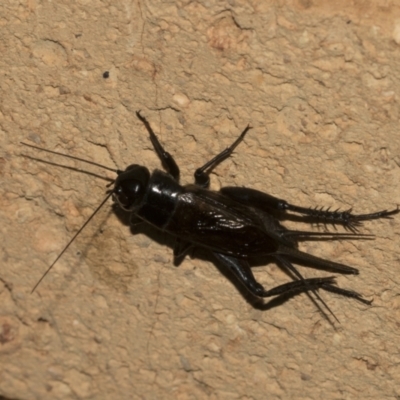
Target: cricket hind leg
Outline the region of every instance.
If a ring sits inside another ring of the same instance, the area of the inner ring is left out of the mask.
[[[321,306],[317,301],[318,300],[322,305],[335,320],[339,322],[338,318],[336,316],[327,304],[322,298],[316,290],[311,290],[305,292],[308,297],[325,318],[331,323],[331,321],[329,317]],[[280,267],[284,270],[294,279],[303,280],[305,279],[299,271],[295,268],[293,264],[289,262],[286,258],[279,256],[274,257]],[[340,294],[344,296],[353,298],[365,304],[369,305],[373,302],[364,299],[362,295],[356,292],[334,286],[325,285],[323,289],[329,291],[334,292]],[[310,294],[312,293],[315,297],[315,298]]]
[[[327,288],[336,288],[332,285],[335,283],[334,277],[313,278],[296,280],[267,290],[259,283],[256,280],[247,261],[230,256],[214,252],[213,253],[217,260],[232,273],[233,273],[242,285],[255,297],[264,298],[285,295],[294,295],[303,292]]]
[[[353,214],[351,208],[342,212],[338,209],[334,211],[330,211],[329,209],[317,208],[306,208],[297,206],[287,203],[287,207],[286,210],[298,213],[311,219],[312,222],[321,223],[326,225],[329,224],[335,225],[340,224],[352,232],[357,232],[359,226],[361,226],[363,221],[386,218],[387,219],[391,219],[393,215],[398,214],[400,211],[399,206],[391,210],[384,210],[376,212],[363,214]]]
[[[291,282],[280,285],[269,290],[265,290],[263,286],[257,282],[247,261],[238,259],[233,257],[213,252],[215,258],[232,273],[233,273],[241,284],[256,298],[265,298],[274,297],[273,301],[277,300],[281,301],[285,298],[293,296],[305,292],[324,317],[332,324],[330,318],[317,301],[312,297],[311,292],[328,312],[339,322],[336,316],[319,294],[317,290],[321,289],[347,297],[355,299],[369,306],[373,302],[364,299],[362,295],[354,291],[335,286],[335,277],[311,278],[304,278],[296,268],[284,257],[280,255],[273,256],[276,261],[294,280]]]
[[[390,218],[394,215],[400,212],[399,206],[391,210],[384,210],[376,212],[364,214],[353,214],[351,209],[344,211],[337,210],[333,211],[321,208],[310,208],[302,207],[291,204],[284,200],[254,189],[233,187],[224,187],[219,191],[225,195],[236,201],[253,207],[268,213],[285,212],[289,211],[298,214],[307,219],[305,222],[311,222],[336,225],[337,224],[343,225],[348,230],[355,232],[362,222],[375,219]]]
[[[318,232],[298,230],[291,230],[282,225],[278,219],[271,214],[257,208],[253,208],[254,213],[257,215],[263,225],[265,231],[271,239],[275,239],[279,244],[287,247],[288,248],[297,249],[299,241],[315,241],[348,240],[358,240],[364,239],[372,240],[376,236],[368,234],[349,233],[327,232]]]
[[[220,163],[230,156],[234,150],[240,143],[244,138],[247,132],[252,128],[248,125],[243,131],[239,137],[237,138],[233,144],[221,152],[201,167],[197,169],[194,174],[195,180],[195,184],[204,188],[208,188],[210,183],[209,175],[213,168],[214,168]]]

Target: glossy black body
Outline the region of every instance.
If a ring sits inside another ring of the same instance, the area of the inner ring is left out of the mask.
[[[144,222],[175,237],[174,256],[176,261],[181,260],[191,248],[200,248],[208,252],[223,269],[235,276],[254,298],[290,296],[305,291],[323,314],[327,316],[315,299],[319,300],[330,313],[334,315],[318,294],[319,289],[354,298],[364,303],[371,303],[354,291],[337,287],[333,276],[305,279],[293,264],[297,263],[307,267],[328,270],[343,274],[359,274],[357,269],[338,262],[328,260],[300,251],[298,245],[300,241],[318,240],[372,239],[371,235],[358,234],[358,229],[364,221],[391,217],[400,212],[399,208],[364,214],[353,214],[351,210],[344,211],[301,207],[260,191],[243,187],[224,187],[217,191],[209,190],[209,172],[230,155],[244,138],[251,127],[247,126],[234,143],[194,172],[195,183],[183,187],[179,182],[180,170],[174,159],[162,146],[147,120],[137,111],[137,116],[145,126],[150,136],[150,140],[166,171],[156,170],[151,173],[146,167],[134,164],[127,167],[124,171],[112,169],[87,160],[68,155],[64,156],[118,173],[113,187],[97,208],[64,248],[33,288],[33,292],[75,239],[111,196],[122,209],[130,213],[130,220],[132,225]],[[256,281],[251,269],[255,260],[267,263],[273,259],[293,280],[268,290]],[[289,230],[280,221],[291,216],[300,222],[341,225],[346,229],[347,233]],[[22,142],[26,146],[55,154],[59,153]]]
[[[367,236],[358,234],[357,229],[363,221],[381,218],[389,218],[399,212],[399,208],[367,214],[352,215],[351,211],[334,211],[306,208],[290,204],[286,201],[253,189],[233,187],[226,187],[217,192],[209,190],[209,173],[217,165],[229,156],[243,139],[250,128],[249,125],[234,143],[211,160],[195,171],[195,184],[183,186],[179,184],[179,168],[171,155],[165,151],[145,118],[138,111],[137,115],[149,132],[151,141],[166,171],[156,170],[151,173],[143,166],[131,165],[124,171],[119,171],[113,191],[113,198],[123,209],[132,213],[131,224],[136,224],[140,221],[148,223],[176,237],[174,257],[183,257],[190,248],[197,247],[209,251],[220,264],[236,276],[239,281],[256,297],[265,297],[295,294],[301,292],[312,292],[322,301],[315,290],[322,289],[357,299],[365,303],[370,303],[359,294],[353,291],[336,287],[333,276],[327,277],[305,279],[293,265],[294,262],[310,267],[348,274],[357,274],[358,270],[343,264],[323,259],[303,252],[298,249],[298,242],[304,240],[327,240],[361,238]],[[251,270],[251,259],[273,258],[294,280],[266,291],[255,279]],[[286,229],[280,221],[289,212],[296,214],[300,221],[326,224],[343,225],[350,233],[339,233],[300,231]]]
[[[136,215],[160,229],[185,240],[196,246],[229,255],[242,258],[249,258],[249,256],[265,256],[277,250],[277,243],[273,241],[258,213],[251,208],[237,202],[219,192],[212,191],[195,185],[181,186],[173,182],[173,178],[169,174],[156,169],[151,176],[143,206],[137,211]]]

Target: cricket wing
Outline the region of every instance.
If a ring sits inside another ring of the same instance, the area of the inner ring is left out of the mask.
[[[179,196],[179,200],[170,220],[165,228],[166,231],[198,246],[207,248],[220,253],[233,255],[244,258],[272,253],[278,249],[278,242],[268,235],[258,217],[248,208],[218,193],[191,186],[187,191]]]

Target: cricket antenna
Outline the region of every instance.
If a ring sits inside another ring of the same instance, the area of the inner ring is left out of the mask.
[[[103,206],[113,193],[112,189],[94,211],[86,221],[75,234],[64,248],[59,254],[52,264],[50,265],[46,271],[32,289],[31,294],[33,293],[45,277],[65,252],[70,246],[76,238],[83,230]]]
[[[111,171],[117,174],[119,174],[121,171],[117,169],[111,168],[98,163],[87,160],[77,157],[58,152],[50,150],[33,145],[24,142],[20,142],[20,144],[39,150],[49,153],[59,155],[68,158],[86,163],[92,165]]]
[[[62,256],[78,236],[108,200],[114,192],[113,190],[107,190],[108,194],[106,196],[93,212],[90,216],[70,240],[54,261],[49,267],[32,289],[31,294],[32,294],[57,262]],[[28,147],[49,153],[61,156],[95,166],[103,169],[111,171],[119,175],[122,171],[102,165],[98,163],[77,157],[54,151],[43,148],[30,144],[23,142],[19,143]],[[55,165],[87,174],[110,181],[110,183],[106,186],[109,187],[116,181],[114,179],[106,178],[102,176],[86,171],[75,169],[75,168],[63,165],[55,164]],[[51,162],[37,159],[35,160],[47,163],[52,164]],[[33,158],[29,156],[23,155],[30,158]]]

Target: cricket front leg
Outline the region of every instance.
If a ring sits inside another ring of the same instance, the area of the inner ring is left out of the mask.
[[[141,115],[139,110],[136,114],[138,118],[145,126],[150,136],[150,139],[153,145],[154,149],[162,163],[163,166],[168,173],[177,181],[179,181],[180,171],[178,166],[172,155],[165,150],[159,141],[157,137],[146,118]]]

